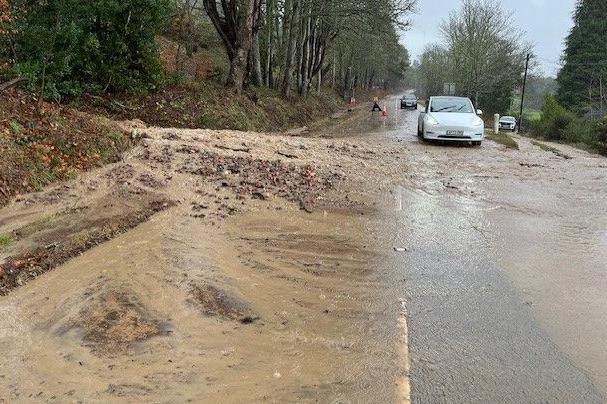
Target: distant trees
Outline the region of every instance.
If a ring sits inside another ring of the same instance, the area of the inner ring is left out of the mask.
[[[436,44],[426,47],[421,57],[418,70],[420,89],[423,96],[439,95],[443,93],[443,88],[445,83],[452,82],[452,63],[449,50],[441,45]]]
[[[563,59],[564,64],[557,78],[559,84],[558,99],[563,105],[569,105],[577,114],[604,115],[607,111],[607,3],[603,0],[580,0],[577,5],[574,16],[574,25],[566,41],[566,47]]]
[[[558,87],[555,78],[551,77],[545,77],[536,75],[532,75],[528,78],[525,99],[525,107],[534,110],[541,110],[543,107],[548,96],[555,97]]]
[[[502,10],[499,2],[492,0],[463,0],[460,10],[452,13],[441,25],[443,44],[428,49],[422,58],[421,70],[425,80],[426,91],[430,91],[429,95],[442,91],[443,82],[455,82],[457,94],[469,97],[478,105],[489,111],[503,111],[508,109],[514,88],[520,83],[525,63],[526,54],[530,52],[530,46],[522,43],[522,35],[513,25],[509,14]]]
[[[204,0],[205,9],[224,42],[232,66],[237,59],[239,78],[235,81],[232,67],[226,85],[239,92],[247,82],[278,89],[288,98],[294,92],[305,95],[316,86],[317,90],[324,80],[339,88],[345,93],[351,91],[353,87],[392,86],[401,81],[410,61],[406,49],[400,44],[397,31],[407,25],[406,16],[413,11],[416,0],[224,0]],[[239,57],[235,58],[234,43],[241,44]]]

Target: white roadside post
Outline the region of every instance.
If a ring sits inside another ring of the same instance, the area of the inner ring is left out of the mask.
[[[499,114],[495,114],[494,117],[494,133],[497,134],[499,133],[499,124],[500,116]]]

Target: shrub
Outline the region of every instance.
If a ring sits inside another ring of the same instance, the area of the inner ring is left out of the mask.
[[[566,127],[563,133],[563,140],[573,143],[584,143],[590,145],[594,145],[597,141],[596,130],[594,124],[584,119],[577,117],[569,123]]]
[[[599,142],[603,143],[607,143],[607,116],[595,124],[595,132],[596,140]]]
[[[14,47],[16,59],[15,69],[17,73],[28,78],[32,89],[39,90],[44,79],[45,96],[55,99],[77,96],[84,91],[117,91],[149,88],[154,86],[161,79],[161,71],[154,38],[161,28],[168,11],[168,0],[45,0],[14,0],[11,4],[13,17],[11,27],[14,37]]]
[[[540,120],[532,122],[532,135],[553,140],[565,140],[565,133],[568,126],[578,119],[575,114],[569,111],[559,104],[553,96],[548,96],[544,106],[542,109],[542,114]]]

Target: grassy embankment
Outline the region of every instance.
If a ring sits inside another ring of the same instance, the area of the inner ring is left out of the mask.
[[[519,146],[515,139],[507,133],[501,132],[496,134],[492,131],[486,134],[486,138],[502,145],[507,146],[505,148],[518,150]]]
[[[279,95],[276,91],[265,88],[251,88],[241,95],[236,95],[217,83],[200,81],[166,87],[158,91],[145,95],[91,96],[85,97],[75,104],[79,108],[117,120],[139,119],[151,126],[189,128],[226,129],[249,131],[278,131],[303,126],[315,120],[329,115],[344,106],[343,101],[331,90],[326,90],[320,95],[314,94],[304,98],[300,97],[287,100]]]

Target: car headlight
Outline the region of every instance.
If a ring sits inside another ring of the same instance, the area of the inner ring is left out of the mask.
[[[484,126],[484,121],[480,118],[478,117],[474,120],[473,125],[476,126]]]
[[[426,118],[426,123],[430,125],[438,125],[439,123],[435,118],[430,115],[427,115]]]

